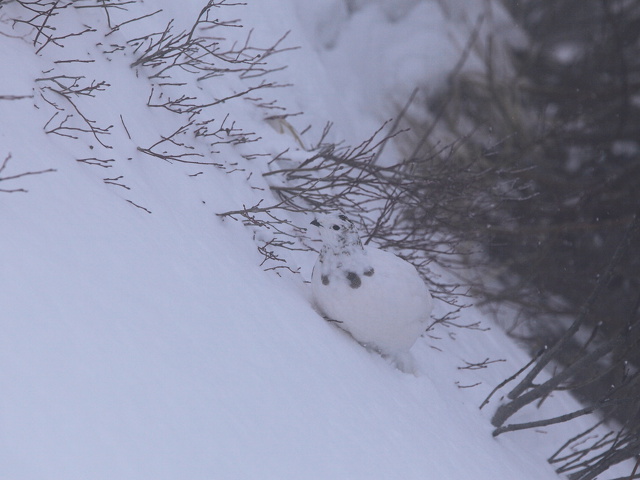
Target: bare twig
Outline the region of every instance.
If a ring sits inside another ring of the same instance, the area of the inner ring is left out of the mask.
[[[2,176],[3,173],[12,157],[10,152],[5,158],[0,166],[0,182],[2,182],[14,180],[28,176],[39,175],[41,174],[55,172],[55,169],[48,169],[36,171],[31,171],[23,172],[18,174],[8,175]],[[7,193],[17,193],[15,192],[27,193],[28,191],[23,188],[12,188],[8,189],[0,188],[0,192]]]

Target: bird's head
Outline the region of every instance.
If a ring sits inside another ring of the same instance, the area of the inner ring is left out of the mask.
[[[357,247],[362,248],[362,245],[358,231],[354,223],[348,219],[348,217],[341,213],[332,213],[328,214],[318,214],[311,223],[318,228],[322,239],[326,248],[336,253],[343,253]]]

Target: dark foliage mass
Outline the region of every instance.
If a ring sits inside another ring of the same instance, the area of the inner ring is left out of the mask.
[[[493,417],[495,434],[556,423],[596,410],[617,422],[608,438],[592,438],[589,432],[570,441],[550,461],[573,479],[591,479],[617,462],[640,454],[640,255],[640,44],[640,3],[622,0],[559,0],[554,2],[510,1],[504,2],[531,39],[528,49],[514,52],[517,74],[514,82],[460,75],[451,85],[449,94],[457,97],[455,112],[449,107],[447,116],[459,115],[478,127],[480,140],[470,140],[485,164],[502,164],[508,171],[509,182],[521,185],[518,201],[496,202],[493,214],[476,217],[467,226],[486,247],[491,263],[502,270],[490,287],[479,286],[488,303],[516,305],[532,321],[513,329],[539,356]],[[525,425],[508,424],[509,417],[529,403],[544,401],[552,391],[569,389],[585,402],[585,409],[557,419],[545,419]],[[552,366],[554,374],[547,383],[535,379],[542,368]],[[488,178],[483,182],[504,182],[504,178]],[[486,148],[487,138],[492,139],[494,147]]]
[[[520,53],[521,73],[527,81],[527,98],[542,120],[535,144],[523,157],[532,168],[527,174],[533,180],[537,196],[528,202],[517,204],[513,214],[518,219],[519,229],[514,238],[496,235],[496,243],[501,245],[500,254],[508,255],[515,269],[528,275],[530,280],[546,290],[559,293],[576,309],[596,285],[626,227],[640,207],[640,169],[638,135],[640,128],[640,3],[566,0],[552,3],[520,2],[513,8],[532,37],[534,49]],[[608,300],[594,304],[593,321],[602,321],[602,329],[613,333],[626,322],[640,292],[640,258],[632,256],[617,267],[606,294]]]

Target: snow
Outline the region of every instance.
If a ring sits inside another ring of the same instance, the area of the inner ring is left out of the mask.
[[[0,250],[3,265],[0,271],[0,478],[14,479],[316,479],[338,478],[557,479],[545,459],[569,437],[567,426],[491,437],[490,415],[495,401],[480,412],[477,407],[496,384],[527,362],[526,355],[495,327],[487,331],[442,328],[419,340],[412,350],[422,370],[418,376],[404,374],[324,320],[311,307],[308,284],[314,252],[292,252],[290,262],[302,266],[300,276],[281,277],[262,269],[250,228],[216,214],[271,198],[259,174],[266,168],[254,154],[274,154],[288,148],[303,156],[294,134],[279,133],[264,120],[269,112],[241,98],[213,107],[206,113],[219,124],[227,114],[245,131],[261,139],[236,146],[180,137],[207,161],[222,163],[223,167],[164,161],[141,152],[183,124],[183,117],[146,105],[150,90],[147,70],[129,68],[135,57],[131,49],[104,54],[108,47],[147,32],[161,32],[171,18],[176,18],[176,32],[188,27],[203,3],[157,0],[152,6],[137,2],[129,13],[112,9],[112,25],[163,8],[161,13],[125,26],[107,38],[106,16],[100,8],[69,9],[53,21],[72,32],[90,24],[98,31],[46,46],[37,56],[25,36],[29,30],[6,20],[20,7],[13,1],[0,7],[0,63],[0,95],[33,96],[16,100],[0,100],[0,161],[12,154],[0,178],[52,169],[56,171],[0,181],[0,189],[25,189],[29,192],[0,193]],[[406,101],[416,77],[426,76],[438,83],[456,61],[449,23],[435,2],[405,1],[397,12],[387,2],[273,0],[219,9],[221,17],[240,20],[243,27],[224,30],[242,39],[252,27],[254,44],[273,43],[291,29],[286,46],[301,46],[268,60],[287,69],[271,74],[276,81],[294,85],[263,92],[290,113],[305,112],[288,120],[296,133],[313,126],[306,138],[316,139],[327,121],[335,121],[334,137],[359,142],[393,114],[389,105]],[[110,132],[97,138],[76,132],[77,140],[44,131],[56,109],[42,98],[44,78],[55,73],[105,81],[110,85],[94,97],[75,99],[84,113]],[[175,72],[189,95],[215,98],[247,87],[248,81],[229,75],[195,83],[187,72]],[[458,369],[485,358],[506,360],[481,370]],[[468,308],[462,320],[492,326],[475,308]],[[94,157],[108,161],[109,168],[76,160]],[[157,85],[157,91],[174,98],[177,87]],[[53,63],[76,58],[93,63]],[[414,38],[411,48],[400,45],[401,39]],[[567,408],[577,405],[570,397],[562,397]],[[419,36],[420,20],[430,19]]]

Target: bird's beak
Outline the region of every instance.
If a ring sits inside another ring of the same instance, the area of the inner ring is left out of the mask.
[[[311,225],[313,225],[317,227],[321,227],[321,224],[316,220],[318,219],[315,219],[309,223],[311,223]]]

